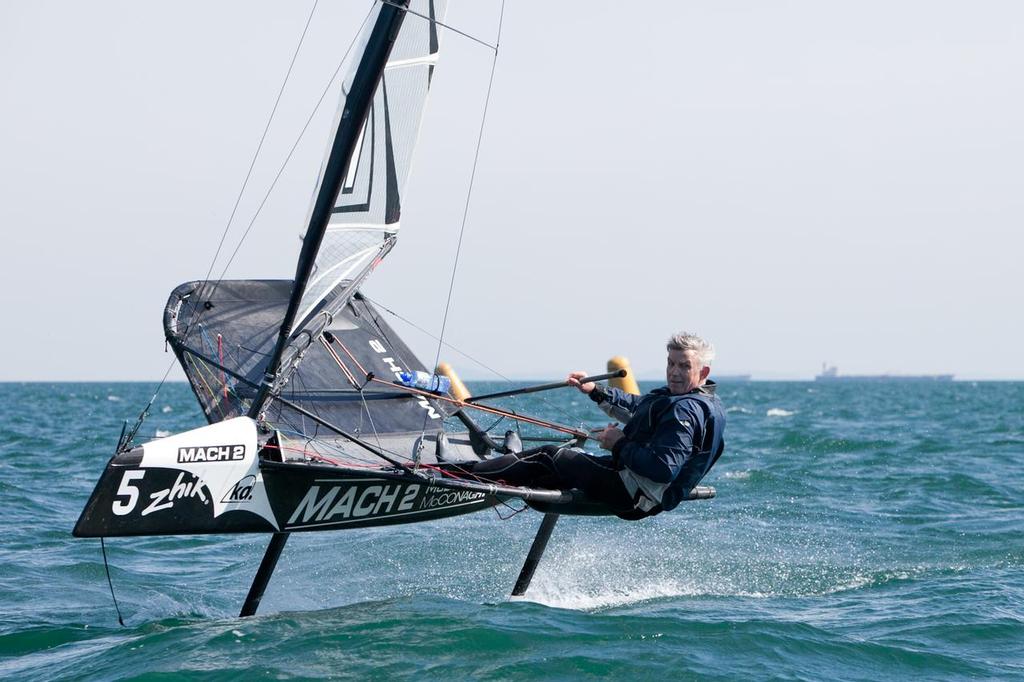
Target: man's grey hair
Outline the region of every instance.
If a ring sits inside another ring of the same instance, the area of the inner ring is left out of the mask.
[[[667,343],[667,350],[694,351],[697,359],[705,366],[710,366],[715,356],[715,350],[713,345],[704,339],[694,334],[687,332],[679,332],[670,337]]]

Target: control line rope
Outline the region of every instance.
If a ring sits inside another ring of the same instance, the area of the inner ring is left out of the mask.
[[[578,438],[590,438],[589,434],[578,429],[536,418],[507,411],[499,408],[472,403],[412,387],[399,384],[389,380],[379,378],[367,372],[354,356],[340,340],[334,337],[334,341],[349,357],[370,381],[383,384],[393,389],[445,402],[461,408],[466,407],[479,410],[491,414],[516,420],[565,433]],[[340,362],[340,357],[333,353],[336,362]]]
[[[362,297],[373,305],[431,338],[436,341],[442,342],[440,338],[435,334],[383,304],[379,301],[370,297],[364,293],[360,293]],[[441,344],[485,370],[498,377],[511,386],[515,385],[514,380],[447,341]],[[556,412],[569,421],[573,421],[574,416],[556,402],[542,396],[538,396],[534,399],[539,400],[548,408]]]

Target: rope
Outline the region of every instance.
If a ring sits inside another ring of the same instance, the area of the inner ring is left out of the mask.
[[[488,84],[471,173],[457,245],[442,322],[435,359],[432,367],[436,368],[439,361],[456,278],[459,261],[478,164],[482,142],[496,68],[502,28],[504,9],[504,0],[502,0],[492,62]],[[426,429],[428,415],[424,415],[424,421],[421,430],[421,437]]]
[[[370,381],[382,384],[394,389],[407,392],[411,394],[446,402],[461,408],[467,407],[502,417],[505,417],[562,432],[577,437],[589,437],[589,435],[577,429],[541,419],[518,414],[498,408],[464,401],[409,386],[404,385],[370,375],[342,342],[335,335],[334,340],[349,357],[367,377]],[[425,434],[425,423],[421,438]]]
[[[348,381],[356,390],[360,390],[360,385],[356,380],[354,376],[325,338],[322,335],[319,340],[329,354],[339,367]]]
[[[459,407],[467,407],[496,415],[558,431],[577,437],[590,438],[589,434],[574,428],[541,419],[518,414],[497,408],[463,401],[434,393],[380,379],[374,377],[372,381],[378,382],[400,390],[446,402]]]
[[[108,584],[115,608],[119,624],[123,627],[126,627],[114,592],[105,545],[104,538],[100,537],[101,548]]]
[[[366,381],[362,384],[358,384],[354,379],[354,377],[327,341],[321,337],[322,340],[329,353],[341,369],[344,374],[350,379],[357,390],[362,404],[363,410],[367,417],[379,449],[384,450],[380,437],[373,420],[371,410],[365,399],[364,390],[365,386],[369,383],[370,375],[351,352],[347,348],[337,337],[333,337],[338,344],[356,365],[364,375]]]
[[[440,337],[377,301],[362,293],[362,297],[376,307],[386,312],[436,341],[441,341]],[[445,347],[464,357],[480,367],[498,377],[511,386],[516,385],[515,381],[450,343],[442,342]],[[572,421],[574,416],[561,406],[547,398],[539,395],[533,399],[539,400],[549,409],[560,414],[565,419]]]

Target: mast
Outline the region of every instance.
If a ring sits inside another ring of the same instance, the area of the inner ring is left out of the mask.
[[[269,397],[279,370],[282,356],[288,344],[303,295],[314,267],[316,257],[363,128],[389,56],[404,19],[409,0],[389,0],[382,5],[353,78],[351,89],[346,97],[337,132],[322,177],[322,181],[311,215],[296,268],[296,273],[286,313],[281,324],[277,341],[268,363],[257,395],[249,407],[249,418],[257,418]]]
[[[248,416],[256,419],[270,395],[311,273],[336,201],[373,101],[374,94],[381,79],[392,48],[402,26],[409,0],[390,0],[383,2],[354,76],[350,92],[346,96],[337,131],[322,177],[321,185],[314,205],[296,268],[296,272],[287,310],[280,327],[278,338],[256,397],[250,406]],[[290,533],[278,532],[273,535],[240,612],[241,617],[253,615],[258,607]]]

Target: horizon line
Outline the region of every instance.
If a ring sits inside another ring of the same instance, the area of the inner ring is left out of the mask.
[[[160,379],[107,379],[86,378],[82,379],[0,379],[0,384],[49,384],[66,383],[70,384],[105,383],[159,383]],[[866,380],[853,376],[823,381],[819,381],[812,377],[760,377],[752,376],[729,383],[767,383],[778,382],[823,384],[864,382]],[[947,382],[935,380],[935,383],[1000,382],[1023,382],[1024,378],[1016,377],[989,377],[985,378],[955,377]],[[543,377],[514,377],[509,379],[499,378],[463,378],[463,381],[500,383],[501,382],[539,382],[548,380]],[[903,376],[893,375],[880,379],[870,379],[866,381],[904,381],[908,379],[919,383],[923,383],[913,375]],[[664,382],[663,378],[637,377],[638,382]],[[189,384],[188,379],[176,379],[163,382],[169,384]],[[726,382],[732,377],[745,375],[724,375]]]

